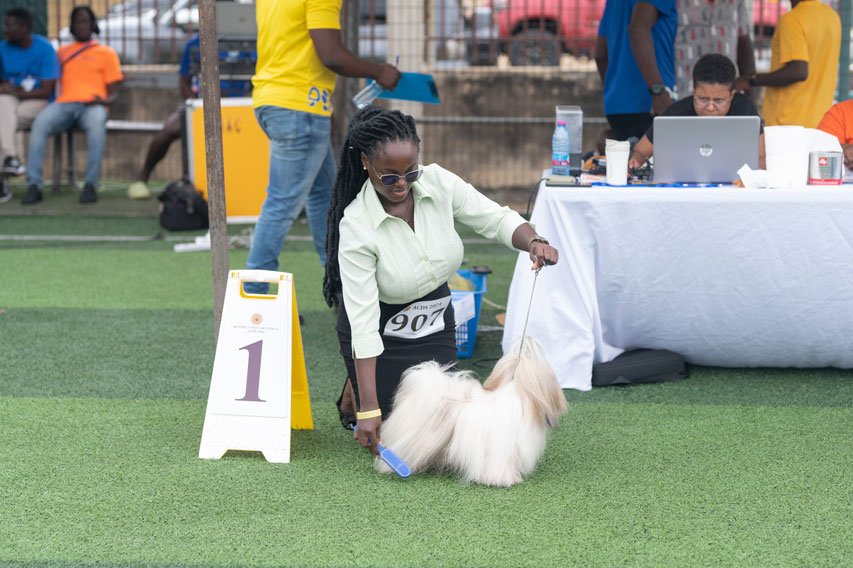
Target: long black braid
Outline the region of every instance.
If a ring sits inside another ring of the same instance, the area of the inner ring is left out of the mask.
[[[412,142],[418,147],[420,142],[414,119],[396,110],[389,110],[375,106],[368,106],[356,112],[350,123],[341,157],[336,179],[333,189],[328,217],[328,227],[326,245],[327,260],[323,288],[324,296],[329,306],[338,305],[337,293],[341,291],[341,283],[338,260],[339,240],[339,225],[345,209],[357,196],[368,177],[368,172],[364,170],[360,157],[363,152],[370,159],[376,158],[385,144],[392,142]]]

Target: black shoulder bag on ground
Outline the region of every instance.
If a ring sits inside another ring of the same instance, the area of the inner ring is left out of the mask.
[[[207,229],[209,225],[208,212],[208,204],[192,183],[185,179],[170,183],[158,197],[160,203],[160,223],[163,228],[173,231]]]
[[[641,349],[628,350],[609,362],[594,364],[592,372],[592,387],[619,385],[644,384],[676,381],[688,378],[688,371],[684,358],[679,354],[665,350]]]

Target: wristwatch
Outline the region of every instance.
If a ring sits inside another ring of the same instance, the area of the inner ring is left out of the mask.
[[[654,96],[658,96],[668,91],[665,85],[661,83],[656,83],[648,87],[648,92]]]
[[[748,80],[749,85],[753,87],[757,86],[756,78],[756,74],[751,75]]]

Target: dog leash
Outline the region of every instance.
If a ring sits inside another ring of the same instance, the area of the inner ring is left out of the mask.
[[[535,269],[534,278],[533,284],[531,288],[531,292],[524,324],[522,333],[522,337],[519,350],[519,353],[523,344],[524,339],[526,335],[526,330],[528,325],[529,319],[535,288],[539,273],[544,265]]]
[[[539,273],[544,266],[544,259],[543,264],[535,269],[533,285],[532,284],[529,302],[522,332],[522,337],[519,343],[518,356],[515,367],[513,371],[513,380],[514,380],[521,353],[523,348],[523,344],[526,336],[526,330],[528,325],[535,289],[535,288]]]

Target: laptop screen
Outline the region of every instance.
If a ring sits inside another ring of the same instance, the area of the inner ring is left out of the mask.
[[[760,118],[756,116],[674,117],[663,116],[654,118],[654,181],[661,183],[732,183],[737,177],[737,172],[745,163],[754,169],[758,169]]]

